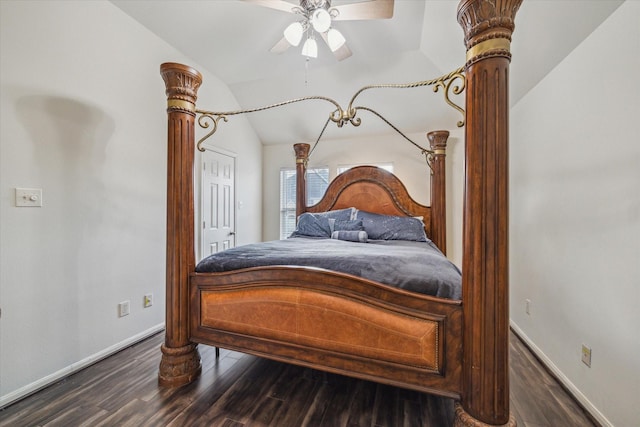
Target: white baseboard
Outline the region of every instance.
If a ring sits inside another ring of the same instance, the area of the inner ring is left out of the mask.
[[[164,322],[142,332],[75,363],[23,387],[0,397],[0,410],[12,403],[38,391],[60,380],[93,364],[105,358],[161,331],[166,327]]]
[[[569,392],[592,417],[603,427],[614,427],[612,423],[590,402],[587,398],[562,372],[542,351],[534,342],[530,340],[528,336],[511,320],[510,325],[513,330],[542,363],[553,375]]]
[[[0,397],[0,409],[48,386],[57,381],[99,361],[165,329],[165,324],[161,323],[127,339],[60,370],[12,392]],[[538,358],[553,374],[582,406],[604,427],[614,427],[612,423],[602,414],[542,351],[512,320],[510,325],[514,332],[519,336]]]

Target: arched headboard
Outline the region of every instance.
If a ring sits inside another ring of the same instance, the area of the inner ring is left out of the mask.
[[[321,212],[352,207],[362,210],[388,215],[422,217],[427,235],[440,249],[444,253],[446,253],[446,244],[445,167],[446,143],[449,131],[435,131],[428,134],[432,152],[431,159],[431,206],[420,204],[411,197],[403,183],[393,174],[383,169],[373,166],[360,166],[352,168],[337,176],[329,185],[322,199],[314,206],[306,206],[306,183],[305,174],[310,144],[295,144],[297,171],[297,216],[305,212]]]

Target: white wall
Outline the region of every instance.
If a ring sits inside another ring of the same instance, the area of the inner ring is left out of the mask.
[[[346,139],[321,140],[311,155],[309,166],[329,166],[331,179],[335,178],[338,165],[351,164],[394,163],[394,172],[403,182],[414,199],[422,204],[430,204],[430,173],[424,157],[419,150],[396,133],[383,136]],[[456,265],[461,265],[462,193],[464,178],[463,170],[464,162],[464,135],[462,129],[450,129],[447,150],[447,207],[448,211],[447,232],[447,255]],[[263,147],[263,193],[264,197],[263,238],[270,241],[279,238],[279,172],[281,168],[295,168],[295,154],[291,145],[267,145]],[[425,132],[421,134],[406,134],[415,142],[425,148],[430,147]],[[442,108],[448,108],[443,102]]]
[[[0,246],[0,406],[130,342],[162,328],[164,320],[165,285],[166,99],[158,67],[165,61],[180,62],[199,67],[107,1],[7,1],[0,2],[0,90]],[[261,239],[261,145],[245,119],[240,118],[213,143],[238,153],[238,198],[245,206],[238,214],[240,243]],[[212,75],[204,73],[204,82],[199,94],[199,106],[236,104],[227,87]],[[16,208],[14,202],[15,187],[43,188],[43,208]],[[117,318],[117,303],[131,300],[131,315]],[[156,298],[152,308],[142,309],[143,294],[152,292]]]
[[[640,425],[640,334],[638,330],[640,319],[640,135],[638,130],[640,82],[636,76],[640,65],[640,2],[627,1],[511,110],[511,315],[513,324],[530,342],[541,356],[603,424],[623,427]],[[581,363],[581,347],[583,343],[593,348],[591,369]],[[531,315],[525,315],[525,299],[531,299]]]

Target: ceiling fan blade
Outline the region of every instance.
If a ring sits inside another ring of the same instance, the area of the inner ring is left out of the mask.
[[[337,17],[333,18],[335,20],[358,20],[381,19],[388,19],[393,17],[394,4],[394,0],[370,0],[370,1],[341,5],[330,8],[335,9],[340,13]]]
[[[336,57],[338,61],[341,61],[353,55],[346,43],[343,45],[333,53],[335,57]]]
[[[294,3],[283,0],[242,0],[242,1],[253,4],[273,9],[291,13],[295,13],[293,8],[299,8],[299,3],[297,2]]]
[[[288,48],[292,46],[286,39],[287,38],[283,37],[270,49],[270,52],[278,54],[285,52]]]
[[[341,61],[353,55],[351,51],[345,42],[341,47],[336,50],[332,52],[338,61]],[[330,50],[330,46],[328,40],[328,35],[326,31],[325,33],[321,33],[322,38],[329,48]]]

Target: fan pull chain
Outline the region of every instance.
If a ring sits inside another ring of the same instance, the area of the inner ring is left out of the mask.
[[[309,57],[306,57],[305,64],[305,87],[308,87],[308,73],[309,61],[310,61]]]

